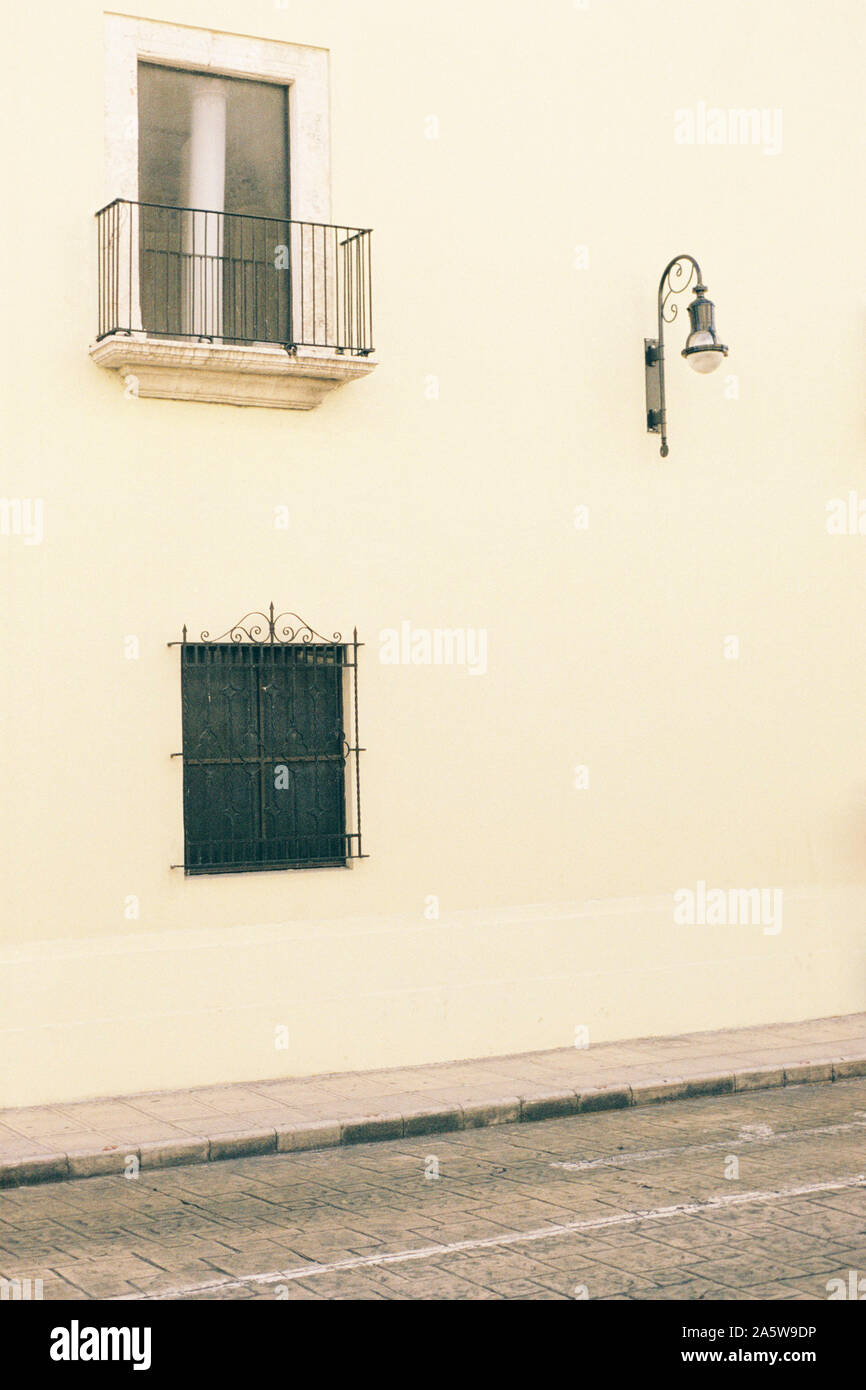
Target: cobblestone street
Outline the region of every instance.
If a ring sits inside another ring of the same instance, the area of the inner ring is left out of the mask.
[[[0,1272],[5,1278],[42,1279],[45,1299],[187,1298],[192,1299],[828,1299],[828,1281],[866,1274],[866,1080],[853,1080],[729,1096],[300,1154],[232,1160],[204,1166],[25,1187],[0,1192]]]

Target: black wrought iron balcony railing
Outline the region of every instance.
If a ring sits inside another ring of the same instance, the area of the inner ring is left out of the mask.
[[[367,357],[372,351],[371,230],[115,199],[97,213],[99,309],[98,341],[112,334],[131,334],[225,344],[278,344],[286,348],[321,348]]]

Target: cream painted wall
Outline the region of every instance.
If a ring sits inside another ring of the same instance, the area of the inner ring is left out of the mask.
[[[866,329],[860,236],[866,217],[861,91],[866,18],[858,0],[816,8],[787,0],[616,0],[441,3],[148,0],[145,18],[327,48],[331,75],[332,203],[336,219],[373,228],[378,371],[306,414],[125,398],[120,382],[88,359],[96,316],[94,211],[104,203],[102,9],[86,0],[51,10],[16,8],[4,90],[9,109],[3,386],[7,420],[0,496],[44,499],[43,544],[0,534],[4,615],[0,1101],[8,1104],[566,1046],[585,1025],[592,1041],[832,1014],[866,1009],[866,656],[862,642],[866,535],[828,535],[827,501],[866,493],[863,444]],[[186,879],[171,868],[182,849],[179,670],[174,641],[183,623],[217,631],[272,599],[326,630],[359,628],[364,831],[371,858],[349,870]],[[654,332],[656,282],[667,260],[683,250],[699,258],[732,356],[718,375],[698,379],[680,359],[681,325],[668,340],[670,458],[644,430],[642,339]],[[416,626],[487,629],[489,673],[379,664],[379,632],[407,620]],[[784,928],[676,926],[672,895],[701,881],[720,888],[783,887]],[[782,110],[782,151],[677,144],[674,111],[698,105]],[[274,508],[290,507],[290,530],[274,530]],[[124,637],[139,637],[140,660],[124,659]],[[723,659],[729,635],[740,637],[740,661]],[[589,767],[589,790],[574,790],[575,766]],[[424,920],[428,894],[440,898],[440,920]],[[576,506],[589,507],[589,531],[574,529]],[[127,896],[141,900],[138,921],[124,919]],[[289,1028],[289,1050],[274,1049],[276,1026]]]

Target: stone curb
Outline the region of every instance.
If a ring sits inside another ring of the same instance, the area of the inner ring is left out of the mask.
[[[525,1097],[507,1096],[500,1099],[420,1109],[399,1114],[361,1115],[340,1121],[313,1120],[269,1129],[255,1128],[208,1137],[191,1135],[163,1141],[65,1153],[40,1153],[0,1161],[0,1189],[78,1178],[124,1174],[132,1158],[144,1169],[152,1170],[279,1153],[300,1152],[513,1123],[536,1121],[675,1101],[681,1099],[750,1092],[784,1086],[825,1083],[866,1076],[866,1056],[711,1073],[696,1077],[674,1077],[578,1090],[568,1089]]]

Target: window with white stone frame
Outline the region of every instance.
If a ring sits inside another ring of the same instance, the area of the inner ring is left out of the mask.
[[[118,370],[137,394],[311,409],[331,388],[373,370],[370,230],[332,224],[330,206],[328,53],[324,50],[110,15],[106,17],[106,160],[108,201],[97,215],[99,271],[99,325],[91,354],[97,364]]]

